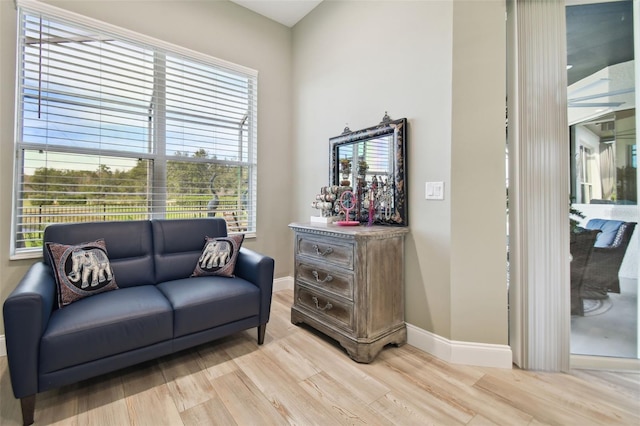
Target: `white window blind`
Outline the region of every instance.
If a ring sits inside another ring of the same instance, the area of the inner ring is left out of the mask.
[[[140,37],[88,19],[77,20],[36,7],[21,6],[19,12],[16,150],[13,255],[36,250],[41,247],[43,228],[52,223],[89,221],[134,220],[154,217],[179,218],[219,216],[226,219],[230,232],[254,233],[256,229],[256,151],[257,77],[256,72],[177,48],[167,48],[167,44]]]

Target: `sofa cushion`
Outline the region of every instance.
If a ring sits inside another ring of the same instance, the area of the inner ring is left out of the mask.
[[[95,241],[74,245],[68,245],[49,242],[45,244],[53,270],[56,283],[58,304],[60,308],[83,298],[107,291],[118,289],[109,260],[106,246],[104,240],[100,239]]]
[[[207,237],[201,254],[197,262],[194,270],[192,276],[196,277],[198,276],[217,275],[229,277],[233,278],[238,255],[244,238],[244,234],[236,234],[224,237],[213,238]]]
[[[241,278],[231,278],[216,276],[207,276],[203,277],[188,278],[161,283],[157,287],[166,297],[170,302],[174,310],[174,337],[178,337],[204,330],[220,325],[259,315],[260,305],[260,291],[255,285]]]
[[[40,349],[40,372],[45,373],[95,360],[171,339],[173,334],[173,313],[170,303],[155,286],[135,286],[114,291],[83,299],[64,308],[53,312],[41,340]]]
[[[597,229],[603,231],[598,236],[594,245],[594,247],[605,248],[612,246],[620,229],[621,225],[625,223],[624,221],[603,219],[592,219],[587,222],[586,229],[595,230]]]
[[[153,243],[151,229],[151,221],[147,220],[133,221],[93,222],[79,223],[53,224],[45,227],[43,242],[54,242],[64,244],[76,244],[103,238],[108,248],[110,263],[114,273],[118,280],[118,287],[124,287],[155,284],[153,249]],[[45,248],[44,263],[50,264]]]
[[[221,218],[203,218],[201,219],[158,219],[152,221],[155,263],[155,277],[158,283],[189,277],[192,273],[203,248],[203,242],[207,236],[212,237],[227,237],[226,221]]]

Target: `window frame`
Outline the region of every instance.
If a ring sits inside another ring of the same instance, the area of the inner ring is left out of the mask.
[[[175,57],[190,61],[247,79],[246,93],[249,104],[246,116],[247,130],[247,156],[234,161],[217,159],[213,151],[213,158],[204,159],[186,156],[182,157],[166,152],[164,144],[166,140],[166,114],[161,120],[153,120],[153,148],[147,152],[129,151],[114,151],[58,145],[49,150],[45,148],[45,152],[80,153],[142,159],[150,162],[152,170],[148,176],[151,180],[149,195],[146,200],[149,206],[146,214],[148,219],[165,217],[167,205],[167,164],[172,161],[186,161],[193,164],[200,163],[215,164],[247,169],[248,202],[250,207],[246,221],[245,237],[255,237],[257,230],[257,124],[258,71],[169,43],[46,4],[29,0],[18,0],[16,3],[18,8],[17,65],[15,103],[16,107],[14,137],[14,163],[10,259],[34,258],[42,255],[42,247],[18,247],[18,231],[22,231],[20,227],[20,208],[24,198],[20,195],[23,188],[22,177],[24,173],[23,153],[29,149],[42,150],[43,146],[30,142],[26,142],[23,136],[24,122],[24,108],[22,87],[23,45],[22,23],[24,14],[40,15],[47,19],[58,20],[70,25],[76,25],[80,28],[88,28],[99,33],[151,50],[164,58]],[[240,194],[236,194],[239,203]]]

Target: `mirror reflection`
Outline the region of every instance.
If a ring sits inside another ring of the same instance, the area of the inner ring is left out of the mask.
[[[372,139],[339,146],[337,154],[341,165],[340,173],[344,182],[350,181],[344,186],[350,186],[352,182],[356,182],[358,177],[360,176],[370,183],[375,177],[380,178],[387,178],[395,173],[392,151],[393,143],[391,136]],[[346,169],[347,165],[351,165],[350,170]]]
[[[406,191],[405,136],[406,119],[392,121],[386,116],[378,126],[352,132],[347,129],[340,135],[330,139],[331,153],[331,184],[351,188],[356,196],[356,205],[351,213],[352,217],[344,219],[375,224],[382,224],[408,226]]]
[[[602,204],[637,205],[637,148],[635,136],[635,109],[627,109],[614,112],[571,126],[572,152],[572,198],[576,204]]]

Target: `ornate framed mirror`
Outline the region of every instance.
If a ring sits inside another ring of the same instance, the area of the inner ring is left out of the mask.
[[[408,226],[407,172],[406,161],[406,149],[407,139],[406,134],[407,122],[406,118],[392,120],[385,114],[381,123],[375,126],[352,132],[347,127],[343,133],[330,139],[330,184],[351,188],[356,197],[356,206],[347,220],[356,220],[362,223],[402,226]]]

